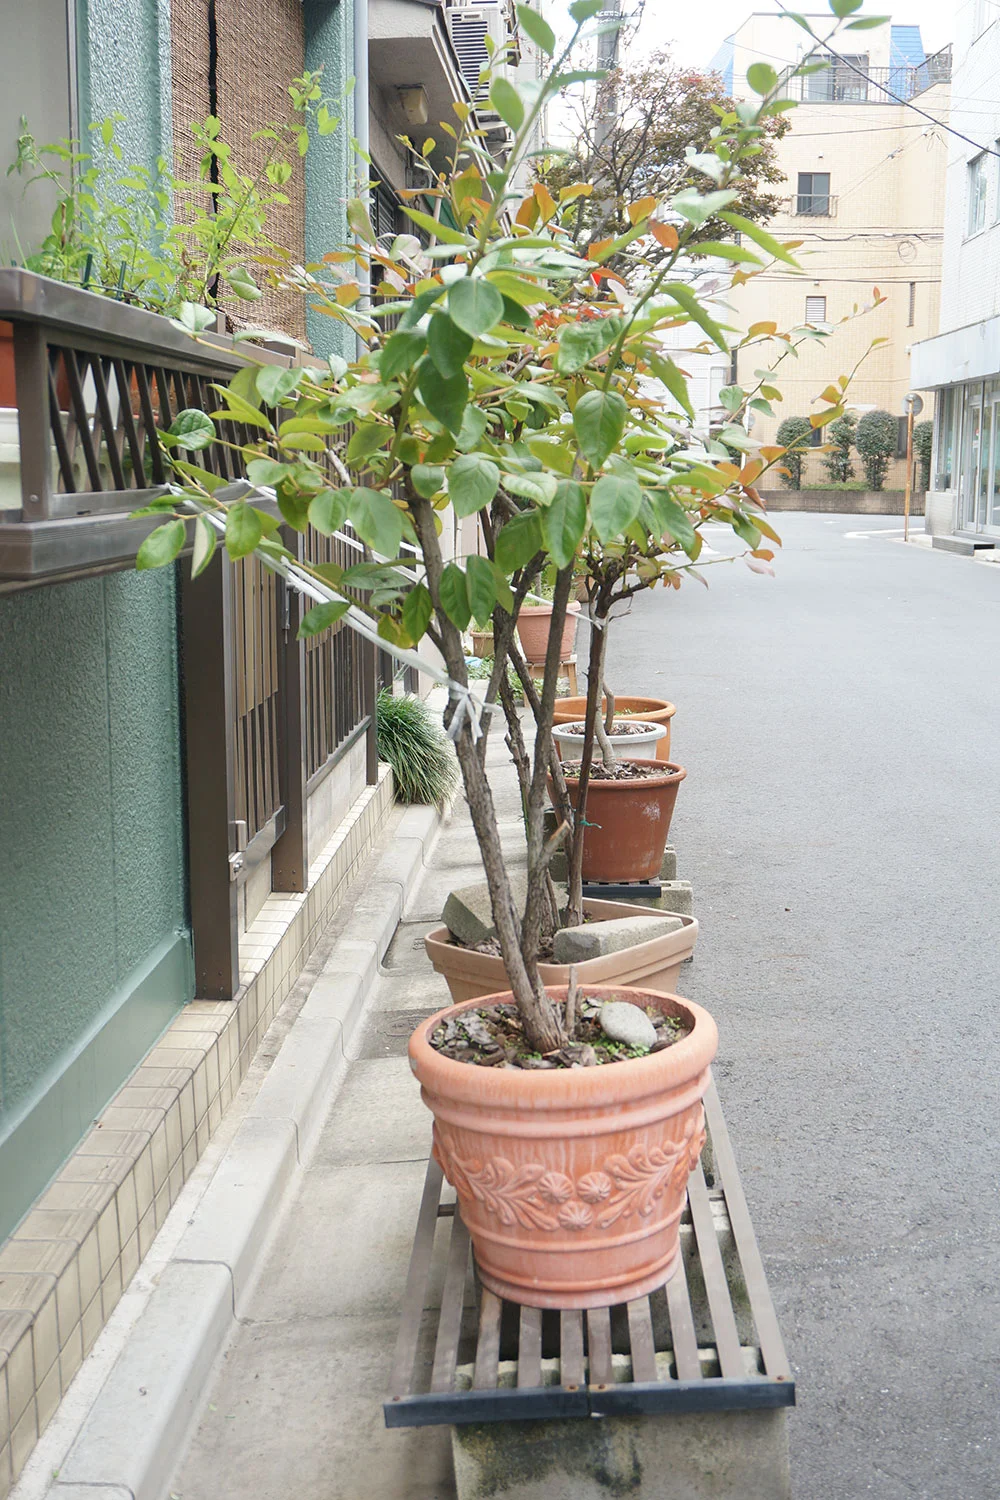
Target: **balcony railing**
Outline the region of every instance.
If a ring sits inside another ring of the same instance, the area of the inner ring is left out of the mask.
[[[828,68],[803,76],[787,76],[785,96],[807,103],[878,103],[891,104],[911,100],[935,84],[950,81],[952,69],[952,53],[950,46],[928,58],[919,66],[874,67],[857,65],[853,67],[838,59],[832,59]]]
[[[812,194],[797,194],[782,200],[782,211],[786,214],[794,217],[833,218],[837,216],[839,196],[827,193],[823,194],[810,193]]]

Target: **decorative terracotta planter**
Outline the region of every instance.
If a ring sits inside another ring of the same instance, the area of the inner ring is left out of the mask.
[[[608,736],[611,746],[619,757],[636,758],[657,758],[657,746],[669,732],[667,726],[646,721],[632,720],[632,724],[640,724],[649,732],[645,734],[626,734],[616,733],[614,728]],[[563,727],[555,723],[552,733],[559,759],[579,760],[582,754],[586,736],[582,732],[570,733],[570,726]],[[576,721],[569,721],[572,726]]]
[[[673,993],[678,983],[682,963],[692,956],[698,934],[698,923],[694,918],[681,916],[683,927],[673,933],[643,942],[621,951],[585,961],[576,966],[579,984],[619,984]],[[441,926],[425,936],[425,949],[436,971],[445,977],[453,1000],[457,1003],[496,993],[509,983],[502,957],[479,953],[452,942],[447,927]],[[630,903],[584,899],[584,915],[601,921],[629,916],[653,915],[651,908]],[[552,963],[539,964],[540,977],[547,988],[565,986],[569,980],[569,966]]]
[[[583,855],[583,879],[624,882],[653,878],[660,871],[679,786],[687,771],[674,763],[636,759],[634,764],[657,769],[661,774],[649,778],[617,781],[591,780],[588,787]],[[566,775],[566,783],[572,805],[576,807],[579,781]]]
[[[668,731],[657,747],[656,758],[662,760],[670,760],[671,721],[676,711],[675,705],[669,701],[650,697],[622,696],[616,698],[616,713],[655,723],[662,723]],[[560,725],[585,718],[586,697],[568,697],[556,701],[554,722]],[[606,707],[606,700],[602,698],[602,712]]]
[[[518,616],[517,629],[522,649],[526,661],[531,664],[539,664],[545,661],[553,605],[548,604],[533,606],[522,605]],[[581,607],[578,601],[571,601],[568,606],[563,631],[559,660],[564,661],[574,654],[576,619]]]
[[[422,1085],[422,1098],[434,1115],[434,1154],[455,1189],[473,1244],[481,1280],[496,1295],[541,1308],[589,1308],[624,1302],[649,1293],[669,1279],[680,1261],[679,1226],[689,1176],[705,1140],[702,1102],[717,1047],[717,1029],[710,1015],[694,1003],[654,991],[589,988],[590,994],[690,1017],[693,1030],[675,1045],[645,1058],[588,1068],[541,1070],[476,1067],[440,1056],[427,1041],[438,1022],[460,1010],[512,999],[509,992],[451,1007],[422,1022],[409,1042],[411,1068]]]

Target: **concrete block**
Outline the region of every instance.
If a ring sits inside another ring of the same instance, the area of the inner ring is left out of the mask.
[[[259,1254],[270,1226],[274,1223],[284,1190],[297,1164],[297,1136],[293,1121],[247,1117],[241,1124],[206,1193],[198,1205],[175,1253],[176,1262],[214,1262],[226,1268],[231,1280],[231,1297],[238,1313],[253,1276]]]
[[[550,864],[550,870],[553,880],[564,883],[568,877],[567,856],[565,845],[556,851]],[[677,877],[677,856],[676,851],[673,847],[668,845],[665,850],[660,873],[660,881],[675,881]]]
[[[487,883],[482,882],[449,893],[443,909],[442,919],[449,930],[460,942],[471,945],[481,942],[495,934],[491,903]],[[509,872],[515,908],[523,908],[526,896],[526,875],[519,872]]]
[[[650,916],[631,916],[562,929],[555,934],[552,959],[558,964],[575,964],[630,948],[641,942],[669,935],[683,927],[680,918],[672,915],[659,915],[651,912]]]
[[[99,1500],[118,1485],[136,1500],[161,1500],[185,1442],[215,1360],[231,1328],[233,1319],[233,1292],[229,1270],[223,1265],[172,1262],[161,1271],[159,1281],[61,1467],[57,1489],[69,1491],[65,1500],[75,1500],[74,1486],[84,1487]]]
[[[676,913],[688,916],[693,916],[693,893],[691,883],[687,881],[661,881],[661,894],[659,898],[640,895],[630,895],[628,899],[631,904],[646,906],[653,910]]]
[[[606,1500],[627,1495],[630,1500],[791,1500],[786,1421],[784,1409],[632,1417],[463,1425],[451,1429],[457,1500]]]

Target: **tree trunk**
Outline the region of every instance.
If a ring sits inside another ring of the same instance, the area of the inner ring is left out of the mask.
[[[606,620],[603,629],[592,625],[588,669],[587,700],[585,712],[585,732],[579,776],[572,843],[568,863],[568,898],[566,920],[568,926],[579,925],[583,922],[582,895],[582,877],[583,845],[586,823],[586,809],[596,726],[599,717],[605,643]]]

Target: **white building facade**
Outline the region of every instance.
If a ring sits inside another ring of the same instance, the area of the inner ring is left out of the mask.
[[[948,157],[940,328],[938,335],[914,345],[911,352],[911,388],[935,391],[935,436],[928,510],[928,529],[941,534],[955,533],[985,543],[1000,538],[1000,96],[996,87],[1000,69],[1000,7],[985,0],[964,0],[958,10]]]

